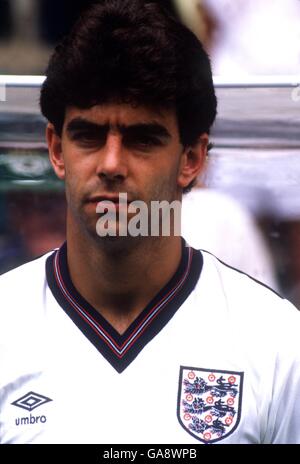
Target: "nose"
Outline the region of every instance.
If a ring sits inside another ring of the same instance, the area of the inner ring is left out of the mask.
[[[122,146],[122,139],[121,134],[109,132],[107,136],[106,143],[101,152],[99,158],[97,169],[97,174],[100,178],[108,180],[123,180],[127,175],[127,171],[126,158],[124,155],[124,150]]]

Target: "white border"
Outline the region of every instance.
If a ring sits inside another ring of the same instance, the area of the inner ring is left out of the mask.
[[[300,85],[300,74],[298,75],[270,75],[242,76],[226,78],[221,76],[214,76],[213,81],[216,88],[233,88],[256,87],[294,87]],[[5,85],[11,87],[40,87],[45,80],[45,76],[17,75],[0,75],[0,85]]]

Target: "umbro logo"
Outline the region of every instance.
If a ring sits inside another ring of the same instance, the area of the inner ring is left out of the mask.
[[[46,403],[52,401],[52,399],[34,392],[28,392],[27,394],[18,399],[12,403],[11,404],[15,406],[19,407],[28,411],[32,411],[37,408]]]
[[[47,403],[53,400],[43,395],[41,395],[31,391],[26,394],[12,403],[11,404],[18,407],[26,410],[30,412],[46,403]],[[27,425],[31,425],[40,423],[44,424],[47,420],[46,416],[42,415],[43,416],[33,416],[31,413],[30,416],[18,418],[14,419],[17,426]]]

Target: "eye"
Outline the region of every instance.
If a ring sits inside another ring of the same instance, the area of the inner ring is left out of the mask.
[[[158,146],[161,146],[162,144],[161,140],[155,137],[146,135],[139,135],[137,136],[133,135],[129,135],[124,138],[124,143],[127,147],[139,149],[144,151],[148,151]]]
[[[148,146],[157,145],[157,140],[151,137],[145,136],[141,136],[143,137],[139,137],[136,142],[139,145],[144,146]]]
[[[105,142],[105,136],[98,133],[99,132],[87,131],[81,131],[72,134],[72,140],[83,146],[100,146],[104,144]]]

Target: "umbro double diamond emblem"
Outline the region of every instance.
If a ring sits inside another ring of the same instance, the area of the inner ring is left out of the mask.
[[[41,395],[31,391],[26,394],[12,403],[11,404],[13,405],[31,412],[35,409],[51,401],[51,399],[43,395]],[[15,422],[17,426],[22,425],[31,425],[40,423],[44,423],[48,420],[45,415],[37,416],[33,416],[31,413],[29,417],[16,418]]]
[[[25,395],[12,403],[11,404],[26,410],[31,411],[44,404],[52,400],[49,398],[34,392],[30,392]]]

